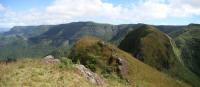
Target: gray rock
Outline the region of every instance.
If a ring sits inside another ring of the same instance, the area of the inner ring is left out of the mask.
[[[128,65],[127,61],[126,61],[121,58],[117,58],[118,68],[118,72],[122,77],[127,74],[128,74]]]
[[[83,65],[78,65],[78,64],[74,66],[77,68],[81,75],[83,75],[86,79],[92,83],[102,87],[105,87],[105,84],[103,79],[95,73],[91,71],[91,70],[87,68]]]
[[[60,63],[60,60],[59,59],[55,59],[54,56],[50,55],[49,55],[45,57],[44,56],[43,62],[47,64],[53,64]]]
[[[49,55],[45,57],[43,58],[45,59],[54,59],[54,56],[50,55]]]

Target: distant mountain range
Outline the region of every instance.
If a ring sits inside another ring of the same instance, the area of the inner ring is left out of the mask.
[[[5,32],[2,34],[6,36],[17,35],[22,36],[27,38],[36,36],[41,34],[47,31],[49,30],[47,29],[51,29],[50,28],[54,26],[52,25],[41,25],[39,26],[15,26],[8,31],[9,32]]]
[[[43,51],[48,50],[49,51],[44,53],[47,54],[52,51],[50,48],[59,48],[63,46],[70,48],[78,39],[84,36],[94,36],[106,41],[113,43],[117,45],[118,45],[121,40],[126,36],[128,32],[133,30],[143,25],[144,24],[126,24],[116,25],[99,23],[91,22],[73,22],[71,23],[55,25],[50,25],[30,26],[16,26],[12,28],[8,31],[1,34],[0,35],[0,45],[3,52],[2,53],[0,49],[0,57],[4,57],[4,58],[9,55],[15,54],[17,56],[19,55],[14,53],[15,50],[11,49],[9,50],[8,48],[15,48],[19,50],[20,49],[24,52],[24,48],[28,49],[26,50],[40,49],[45,50]],[[176,31],[184,29],[187,25],[183,26],[170,26],[172,25],[166,26],[168,25],[163,26],[159,25],[159,26],[154,25],[160,30],[168,34],[173,33],[171,32]],[[30,54],[25,52],[26,53],[26,57],[28,57],[31,55],[37,55],[37,53],[32,53]],[[13,44],[17,44],[15,46],[17,47],[13,47],[12,43]],[[6,52],[5,49],[8,49],[7,51],[12,51],[10,52]],[[24,44],[27,44],[25,48]],[[44,49],[43,48],[43,47],[48,47]],[[43,52],[39,52],[42,53],[43,55]]]

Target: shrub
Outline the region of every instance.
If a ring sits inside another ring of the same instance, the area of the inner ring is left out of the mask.
[[[72,68],[73,64],[72,60],[68,58],[64,57],[63,57],[59,60],[61,60],[61,65],[60,63],[59,68]]]

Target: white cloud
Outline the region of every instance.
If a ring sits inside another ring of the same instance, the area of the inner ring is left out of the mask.
[[[185,17],[195,15],[200,15],[200,0],[170,0],[169,4],[168,8],[169,6],[169,14],[170,16],[181,17]]]
[[[109,18],[114,19],[119,17],[123,10],[122,11],[122,7],[118,6],[116,6],[116,7],[109,3],[102,2],[101,0],[56,0],[52,5],[47,7],[46,11],[48,12],[46,13],[50,13],[58,16],[62,16],[66,18],[73,19],[77,17],[85,17],[85,19],[96,18]]]
[[[163,4],[156,0],[151,0],[153,1],[148,0],[150,1],[146,1],[142,3],[138,4],[136,4],[133,8],[132,6],[130,13],[131,11],[133,15],[138,16],[140,20],[151,19],[158,19],[167,17],[167,12],[168,10],[167,5]]]
[[[189,17],[195,15],[200,15],[200,0],[141,0],[137,3],[129,3],[133,5],[131,7],[121,6],[115,6],[111,3],[107,3],[101,0],[55,0],[51,5],[47,6],[44,10],[34,9],[30,9],[29,11],[19,12],[12,11],[12,9],[8,9],[2,5],[0,3],[0,13],[3,12],[0,16],[0,26],[5,26],[24,25],[28,25],[49,24],[56,24],[69,22],[74,21],[84,21],[88,20],[92,21],[111,22],[119,22],[130,23],[144,22],[148,20],[160,19],[164,19],[170,17]]]

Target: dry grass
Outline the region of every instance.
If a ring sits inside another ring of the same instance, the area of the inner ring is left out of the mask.
[[[34,59],[36,60],[30,59],[21,59],[23,60],[18,60],[18,61],[14,63],[4,64],[0,64],[0,87],[96,87],[96,85],[92,84],[89,82],[83,77],[77,73],[73,67],[69,69],[67,68],[59,68],[59,64],[45,64],[39,59]],[[116,81],[112,80],[106,79],[106,85],[109,87],[125,87],[124,85]]]

